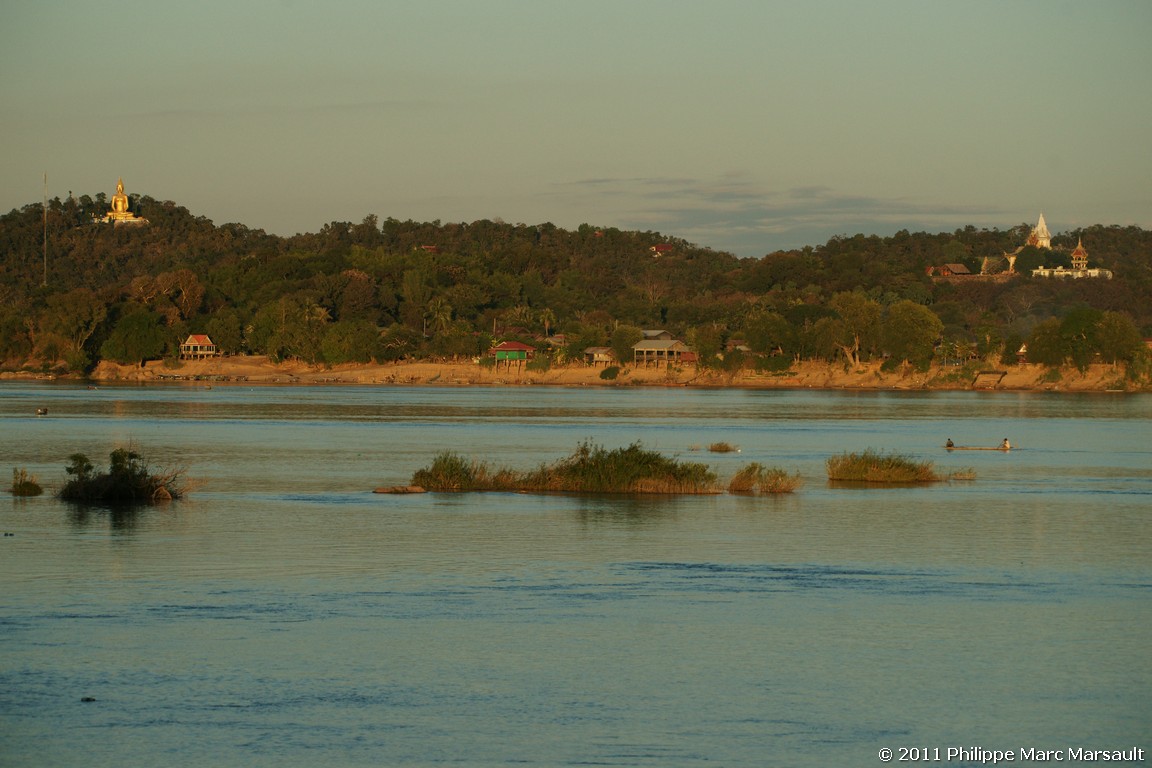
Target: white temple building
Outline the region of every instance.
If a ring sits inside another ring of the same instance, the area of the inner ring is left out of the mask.
[[[1078,245],[1071,253],[1071,268],[1060,267],[1050,268],[1042,267],[1032,270],[1032,277],[1059,278],[1096,278],[1111,279],[1114,275],[1110,270],[1099,268],[1088,268],[1087,264],[1088,258],[1087,253],[1082,244],[1082,240],[1078,240]],[[1043,219],[1041,215],[1040,226],[1043,226]]]

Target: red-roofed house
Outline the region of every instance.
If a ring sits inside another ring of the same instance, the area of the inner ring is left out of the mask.
[[[191,334],[180,346],[180,359],[201,359],[216,356],[219,351],[208,335],[202,334]]]

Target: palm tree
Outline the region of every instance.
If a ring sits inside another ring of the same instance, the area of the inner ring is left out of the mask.
[[[431,299],[427,306],[426,318],[431,321],[432,326],[435,332],[440,333],[444,333],[451,325],[453,310],[448,301],[440,296]]]
[[[538,317],[539,321],[544,327],[544,333],[545,337],[551,336],[550,330],[552,326],[556,321],[556,317],[553,311],[547,308],[543,308],[539,313]]]

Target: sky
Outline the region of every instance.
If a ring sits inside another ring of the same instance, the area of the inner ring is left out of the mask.
[[[745,257],[825,242],[834,235],[1011,227],[1044,216],[1054,234],[1091,224],[1152,225],[1152,2],[1035,0],[467,0],[220,0],[93,3],[86,0],[3,0],[0,17],[0,212],[40,202],[47,173],[49,198],[113,193],[121,176],[127,192],[172,201],[218,224],[233,222],[280,235],[317,231],[329,222],[388,218],[465,223],[481,219],[575,228],[583,224],[658,232]]]

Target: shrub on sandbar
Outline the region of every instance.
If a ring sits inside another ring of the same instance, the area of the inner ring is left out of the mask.
[[[13,480],[11,488],[12,495],[26,497],[39,495],[44,491],[34,475],[29,475],[25,469],[19,469],[13,468]]]
[[[765,467],[759,463],[753,462],[743,468],[733,477],[728,486],[728,492],[735,494],[769,494],[790,493],[796,490],[801,484],[801,478],[798,473],[790,475],[782,469]]]
[[[68,501],[113,504],[132,504],[179,498],[184,492],[181,482],[184,470],[167,471],[159,473],[153,472],[141,455],[130,448],[118,448],[110,453],[109,471],[97,473],[91,461],[82,453],[71,454],[66,471],[71,477],[59,491],[59,497]]]
[[[883,454],[867,448],[863,453],[846,453],[831,457],[826,460],[828,479],[834,481],[855,481],[877,483],[921,483],[936,482],[943,479],[935,472],[932,462],[916,462],[906,456],[895,454]]]
[[[704,464],[678,461],[644,449],[638,442],[612,451],[584,441],[571,456],[527,472],[503,468],[492,470],[482,462],[469,461],[452,452],[440,453],[428,468],[419,470],[412,476],[412,484],[434,491],[519,491],[609,493],[718,493],[715,474]]]

